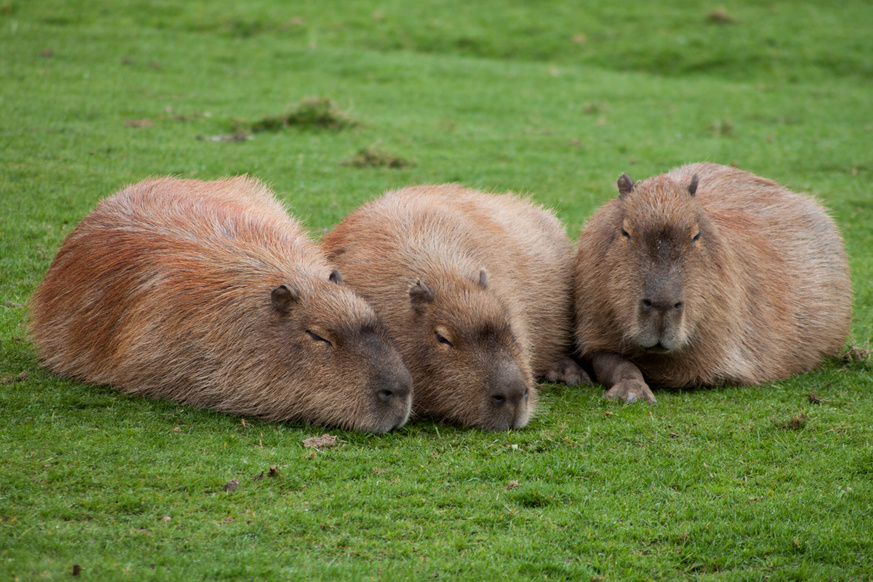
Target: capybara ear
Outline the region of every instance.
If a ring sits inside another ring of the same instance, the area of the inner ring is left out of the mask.
[[[634,183],[627,173],[623,173],[618,180],[617,183],[620,198],[630,193],[633,189]]]
[[[694,174],[692,178],[691,182],[688,187],[688,190],[691,196],[695,196],[698,185],[698,175]]]
[[[342,284],[342,278],[340,272],[336,269],[335,269],[330,273],[329,280],[331,282],[337,284]]]
[[[286,312],[290,310],[293,303],[297,302],[299,300],[300,296],[298,291],[290,288],[284,284],[282,284],[271,291],[271,299],[273,307],[281,312]]]
[[[481,269],[479,273],[478,285],[483,289],[483,290],[487,288],[487,283],[488,283],[486,270],[482,269]]]
[[[423,282],[419,281],[414,286],[410,288],[409,293],[413,309],[417,312],[421,313],[424,312],[428,304],[434,300],[434,295],[426,285]]]

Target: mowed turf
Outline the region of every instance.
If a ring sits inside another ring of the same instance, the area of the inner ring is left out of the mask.
[[[560,2],[490,2],[477,3],[321,2],[0,2],[0,490],[0,575],[10,579],[209,579],[274,579],[865,580],[873,578],[873,383],[868,353],[873,322],[873,196],[872,192],[873,10],[865,3],[622,3],[611,6]],[[541,411],[526,429],[496,434],[420,420],[382,436],[237,418],[60,379],[41,368],[25,333],[26,303],[66,235],[102,197],[150,175],[208,178],[248,173],[269,183],[317,237],[359,204],[392,187],[453,181],[488,190],[522,192],[555,209],[573,239],[595,208],[615,195],[615,179],[624,171],[637,180],[691,160],[731,164],[815,195],[829,206],[846,239],[856,294],[850,356],[796,378],[755,387],[658,392],[658,407],[606,402],[599,386],[544,385]],[[325,101],[349,122],[333,126],[298,113]],[[315,452],[301,441],[329,431],[340,445]]]

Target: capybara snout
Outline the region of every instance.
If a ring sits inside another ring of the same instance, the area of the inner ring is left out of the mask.
[[[411,375],[369,304],[342,283],[342,278],[268,189],[254,180],[242,177],[211,182],[158,178],[135,184],[102,201],[68,236],[31,300],[30,333],[44,364],[57,373],[96,384],[110,384],[124,391],[267,420],[290,420],[381,433],[405,424],[411,409]]]
[[[488,409],[483,417],[491,420],[483,424],[483,428],[491,430],[507,430],[513,428],[520,428],[527,424],[530,416],[530,410],[531,390],[521,369],[509,358],[498,361],[496,368],[488,377],[485,393],[484,405]]]
[[[685,343],[685,335],[683,327],[685,305],[681,273],[681,266],[669,264],[660,264],[646,274],[641,290],[641,298],[638,304],[636,341],[646,352],[661,353],[680,348]]]
[[[372,362],[368,385],[373,397],[374,423],[387,427],[386,430],[372,432],[384,432],[403,425],[411,412],[413,390],[412,385],[412,377],[380,323],[378,329],[370,328],[362,331],[358,341],[367,360]]]

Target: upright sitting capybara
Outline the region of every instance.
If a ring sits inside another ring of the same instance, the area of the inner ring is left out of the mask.
[[[730,167],[700,162],[634,184],[625,173],[618,181],[619,196],[594,213],[581,232],[576,259],[576,336],[581,355],[592,363],[596,380],[609,389],[606,395],[632,402],[640,398],[656,403],[648,384],[667,387],[691,387],[713,385],[752,385],[808,371],[841,349],[849,333],[851,313],[851,282],[843,242],[832,219],[812,196],[794,193],[770,181]]]
[[[146,180],[102,201],[67,238],[31,301],[30,334],[45,364],[56,373],[92,383],[112,385],[126,392],[168,399],[234,414],[328,425],[379,433],[404,425],[410,412],[412,378],[372,308],[343,284],[327,260],[267,188],[246,177],[207,182],[166,178]]]
[[[535,375],[578,384],[584,371],[568,356],[572,345],[572,246],[562,226],[551,213],[513,195],[486,194],[454,185],[413,187],[391,192],[358,208],[323,238],[322,248],[343,273],[345,282],[373,305],[397,345],[414,379],[413,413],[496,431],[526,426],[537,402]]]

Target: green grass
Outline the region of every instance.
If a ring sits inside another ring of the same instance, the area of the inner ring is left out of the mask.
[[[658,392],[658,407],[603,402],[600,387],[544,386],[541,412],[525,430],[496,434],[421,421],[382,437],[334,430],[342,446],[313,453],[300,443],[324,429],[236,418],[62,380],[42,370],[24,332],[25,304],[64,238],[99,199],[132,182],[160,173],[208,179],[247,172],[270,183],[316,235],[383,190],[409,184],[453,181],[489,190],[523,192],[556,209],[573,238],[596,207],[615,195],[615,179],[625,170],[636,180],[691,160],[732,164],[821,197],[841,226],[850,256],[855,292],[853,343],[869,347],[873,325],[873,197],[872,193],[873,7],[863,2],[697,3],[457,2],[193,2],[21,1],[0,1],[0,512],[0,577],[19,580],[68,578],[79,564],[82,579],[369,579],[767,580],[867,580],[873,578],[873,369],[868,361],[836,362],[805,376],[757,387]],[[249,133],[244,141],[212,141],[263,121],[285,118],[313,99],[327,99],[352,123],[333,129],[307,123]],[[414,163],[405,167],[348,163],[365,152]],[[708,15],[721,6],[736,23],[712,24]],[[275,465],[280,475],[254,480]]]

